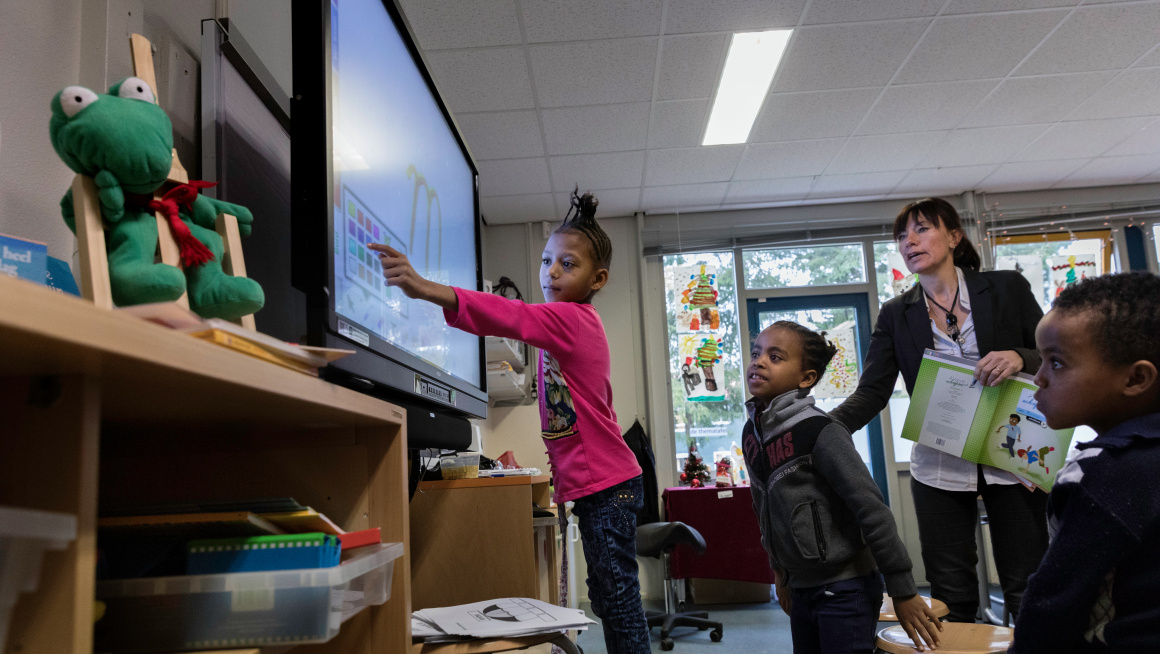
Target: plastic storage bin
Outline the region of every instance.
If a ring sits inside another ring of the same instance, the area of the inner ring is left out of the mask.
[[[480,453],[465,452],[454,455],[440,457],[440,468],[444,480],[457,479],[473,479],[478,477]]]
[[[240,646],[270,646],[325,642],[336,636],[343,622],[369,605],[381,605],[390,598],[394,561],[404,553],[400,542],[357,549],[351,558],[332,568],[203,575],[106,581],[97,583],[96,597],[106,603],[106,616],[97,624],[96,650],[126,652],[213,649]]]
[[[76,519],[73,515],[0,506],[0,652],[7,651],[7,637],[12,611],[21,593],[30,593],[36,591],[42,557],[45,551],[66,549],[76,537]]]

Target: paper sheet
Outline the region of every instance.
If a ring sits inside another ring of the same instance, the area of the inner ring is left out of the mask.
[[[564,631],[595,623],[585,615],[583,611],[561,607],[530,598],[504,598],[457,606],[425,609],[414,613],[412,618],[427,622],[446,634],[468,636],[480,638],[505,637]]]
[[[971,424],[981,398],[983,387],[980,383],[971,388],[973,373],[947,368],[940,368],[937,374],[918,442],[955,456],[962,456]]]

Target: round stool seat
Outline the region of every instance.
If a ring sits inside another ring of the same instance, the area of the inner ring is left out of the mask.
[[[938,633],[941,644],[934,652],[941,654],[985,654],[1006,652],[1013,639],[1013,629],[983,624],[955,623],[942,623],[943,630]],[[913,642],[900,625],[885,628],[878,633],[876,644],[879,649],[890,654],[913,654],[917,653]]]
[[[899,622],[895,612],[892,598],[888,595],[884,593],[882,606],[880,610],[879,622]],[[927,597],[921,597],[932,609],[936,617],[941,618],[949,613],[949,609],[947,605],[940,600]]]

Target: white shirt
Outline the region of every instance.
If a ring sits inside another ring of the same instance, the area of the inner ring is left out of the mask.
[[[978,491],[978,471],[980,465],[916,442],[912,447],[910,471],[914,479],[929,486],[950,491]],[[954,341],[936,325],[934,319],[929,320],[933,336],[933,349],[940,353],[976,360],[980,358],[968,291],[962,270],[956,267],[959,286],[959,304],[967,314],[960,328],[961,344]],[[990,466],[982,465],[986,484],[1009,485],[1020,483],[1011,473]],[[923,298],[929,310],[929,302],[924,291]]]

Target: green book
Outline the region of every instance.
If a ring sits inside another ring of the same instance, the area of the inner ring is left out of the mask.
[[[1034,395],[1037,388],[1032,377],[1020,372],[992,388],[973,382],[974,360],[941,354],[929,349],[924,355],[911,397],[902,437],[961,458],[1012,472],[1027,486],[1037,486],[1050,492],[1056,475],[1063,466],[1075,429],[1055,430],[1048,427],[1046,419],[1038,410]]]

